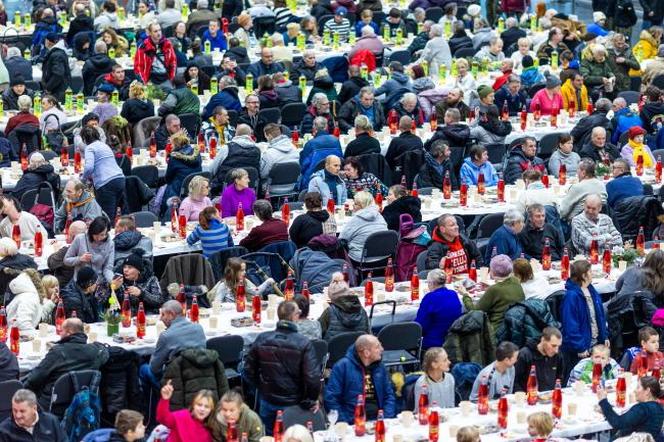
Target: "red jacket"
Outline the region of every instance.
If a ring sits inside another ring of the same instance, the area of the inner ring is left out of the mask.
[[[504,85],[508,82],[509,78],[512,74],[512,70],[511,70],[504,72],[501,76],[496,79],[493,85],[493,91],[497,91]]]
[[[288,240],[288,224],[285,223],[280,219],[273,218],[264,222],[259,226],[254,227],[245,238],[241,240],[239,245],[245,247],[252,252],[257,251],[267,245],[275,242],[286,241]]]
[[[9,119],[5,129],[5,136],[8,136],[17,126],[29,124],[34,126],[39,127],[39,121],[36,116],[27,112],[20,112]]]
[[[141,44],[138,48],[135,56],[134,65],[134,71],[147,85],[150,75],[153,62],[156,55],[156,48],[149,36]],[[159,43],[164,59],[164,63],[169,79],[173,80],[175,75],[177,64],[175,53],[172,45],[169,40],[162,38]]]

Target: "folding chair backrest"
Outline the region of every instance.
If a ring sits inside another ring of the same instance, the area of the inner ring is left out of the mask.
[[[7,380],[9,381],[0,382],[0,420],[3,420],[11,415],[12,407],[12,398],[15,392],[24,387],[21,382],[17,380]]]
[[[422,336],[422,329],[419,323],[415,322],[400,322],[386,325],[379,332],[377,337],[383,346],[384,350],[414,350],[419,349]]]
[[[284,409],[283,414],[283,418],[284,426],[287,428],[293,425],[298,424],[306,427],[307,422],[311,421],[313,426],[313,431],[321,431],[326,429],[326,420],[321,408],[315,413],[314,413],[307,409],[303,409],[300,405],[293,405]]]
[[[59,417],[63,416],[66,409],[70,404],[75,394],[79,392],[84,387],[92,388],[96,377],[101,377],[101,373],[97,370],[81,370],[67,373],[59,377],[56,381],[53,387],[49,412]],[[74,383],[72,377],[74,377],[79,389],[75,389]],[[98,385],[96,390],[90,390],[98,395]]]
[[[157,216],[153,213],[149,211],[138,211],[140,212],[135,212],[131,214],[135,221],[136,227],[143,228],[152,227],[154,222],[158,221]]]
[[[250,252],[245,247],[239,246],[232,247],[226,248],[220,251],[216,252],[209,257],[209,261],[211,265],[215,278],[216,283],[222,279],[224,273],[227,260],[232,257],[240,257]]]
[[[317,339],[311,341],[315,351],[317,359],[323,368],[328,358],[328,343],[321,339]]]
[[[156,188],[157,186],[159,175],[158,168],[153,165],[144,165],[135,167],[131,170],[131,174],[140,178],[148,187],[152,188]]]
[[[503,225],[504,214],[500,213],[496,213],[490,214],[484,216],[480,222],[478,227],[477,234],[477,238],[488,238],[499,228]]]
[[[328,343],[328,354],[327,367],[330,368],[339,360],[344,357],[349,347],[354,344],[358,337],[364,333],[362,332],[350,332],[346,333],[342,333],[333,337]]]
[[[242,360],[242,356],[244,345],[244,339],[238,335],[231,335],[227,336],[215,337],[208,340],[206,344],[207,349],[215,350],[218,354],[218,359],[223,363],[225,368],[234,367]]]
[[[168,260],[160,281],[161,290],[166,290],[168,284],[173,283],[195,286],[204,285],[209,288],[213,287],[214,283],[214,275],[210,263],[202,254],[196,253],[172,256]]]
[[[398,235],[396,232],[388,230],[389,231],[381,231],[372,233],[366,240],[362,253],[362,261],[364,262],[377,260],[386,258],[395,254],[398,241]]]

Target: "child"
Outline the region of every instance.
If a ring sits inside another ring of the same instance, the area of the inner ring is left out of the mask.
[[[228,258],[222,280],[213,287],[208,294],[208,298],[211,303],[215,301],[226,303],[235,303],[237,287],[239,282],[243,280],[247,302],[251,302],[253,296],[258,295],[262,296],[270,292],[275,281],[271,278],[267,278],[262,284],[257,287],[246,277],[246,263],[239,258]]]
[[[258,442],[265,434],[263,426],[259,416],[247,406],[244,402],[241,394],[234,390],[228,390],[222,397],[218,404],[215,416],[210,421],[213,437],[216,440],[223,440],[226,435],[228,422],[235,421],[238,434],[247,433],[249,442]]]
[[[466,426],[460,428],[457,433],[456,440],[458,442],[481,442],[480,434],[478,428],[474,426]]]
[[[187,441],[208,442],[212,442],[212,438],[206,424],[208,419],[215,407],[213,392],[209,390],[200,390],[194,398],[188,410],[180,410],[171,412],[169,402],[174,390],[172,384],[170,378],[161,390],[161,398],[157,407],[157,421],[163,425],[169,428],[170,432],[167,442],[182,442]]]
[[[528,428],[528,432],[534,442],[545,441],[550,440],[549,436],[553,430],[554,425],[553,420],[550,414],[546,412],[537,412],[530,414],[527,418]]]
[[[646,326],[639,330],[639,341],[641,345],[641,349],[632,360],[630,371],[634,374],[638,374],[638,371],[644,352],[647,358],[647,371],[651,371],[658,364],[664,359],[664,355],[659,350],[659,336],[656,330],[652,327]]]
[[[591,356],[583,359],[576,364],[572,371],[567,385],[572,387],[574,383],[579,380],[587,384],[592,383],[593,365],[599,363],[602,367],[602,379],[607,380],[616,379],[618,375],[618,363],[610,357],[610,350],[604,344],[599,344],[592,347]]]
[[[187,243],[192,246],[200,240],[202,245],[203,255],[208,258],[213,254],[228,247],[233,247],[234,243],[229,228],[221,220],[218,210],[214,207],[210,206],[202,210],[199,215],[199,224],[187,238]]]
[[[143,439],[145,435],[145,426],[143,422],[144,417],[141,413],[131,410],[122,410],[116,415],[115,424],[115,431],[110,436],[109,442],[132,442]]]

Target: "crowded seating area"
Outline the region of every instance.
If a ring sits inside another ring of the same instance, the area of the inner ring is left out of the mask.
[[[593,2],[589,12],[549,1],[477,0],[3,0],[0,9],[0,442],[212,441],[241,442],[431,441],[606,440],[664,441],[664,342],[664,239],[664,1],[656,0]]]

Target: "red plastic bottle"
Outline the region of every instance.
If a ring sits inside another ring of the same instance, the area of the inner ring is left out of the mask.
[[[56,308],[55,320],[56,332],[59,335],[63,334],[62,333],[62,324],[66,318],[65,315],[65,311],[64,306],[62,300],[59,300],[58,304]]]
[[[410,282],[411,284],[411,301],[415,301],[419,299],[419,289],[420,281],[419,276],[417,271],[417,267],[414,267]]]
[[[262,307],[261,302],[261,298],[259,295],[255,295],[252,299],[252,318],[254,322],[254,323],[259,324],[261,323],[261,309]]]
[[[430,119],[430,128],[431,132],[435,132],[437,129],[437,114],[434,112],[432,112]]]
[[[288,203],[288,199],[286,198],[285,198],[281,208],[281,212],[282,220],[284,223],[288,225],[290,220],[290,207]]]
[[[477,191],[479,195],[484,195],[486,190],[485,183],[485,178],[483,172],[479,172],[477,182]]]
[[[12,228],[12,238],[15,242],[18,248],[22,247],[21,246],[21,230],[19,225],[15,224]]]
[[[378,410],[377,419],[375,426],[375,442],[385,442],[386,437],[386,428],[384,420],[384,414],[383,410]]]
[[[383,203],[383,197],[382,192],[380,188],[379,187],[374,198],[374,201],[380,212],[381,211],[382,213]]]
[[[574,100],[572,99],[570,99],[568,105],[568,110],[569,118],[574,118],[575,116],[576,108],[576,104]]]
[[[6,342],[8,336],[7,331],[7,320],[6,311],[4,306],[0,306],[0,342]]]
[[[243,231],[244,229],[244,212],[242,207],[242,203],[238,203],[238,208],[236,214],[236,228],[237,232]]]
[[[365,302],[365,306],[369,306],[373,305],[373,298],[374,290],[372,278],[372,274],[370,273],[369,273],[366,281],[365,282],[364,292]]]
[[[661,156],[659,155],[658,155],[656,164],[655,169],[655,179],[658,184],[662,182],[662,169],[663,169]]]
[[[428,389],[426,384],[423,384],[421,393],[419,397],[418,404],[418,420],[420,425],[427,425],[429,416],[429,404]]]
[[[189,317],[190,321],[194,323],[198,323],[199,319],[199,306],[197,301],[197,297],[195,294],[192,299],[192,300]]]
[[[469,269],[469,279],[475,282],[477,282],[477,271],[476,264],[475,260],[472,260]]]
[[[543,174],[541,178],[542,184],[544,184],[545,188],[549,188],[550,184],[549,182],[549,178],[548,174]]]
[[[602,261],[602,265],[603,273],[604,273],[608,275],[611,273],[612,265],[612,257],[611,250],[607,247],[605,247],[603,252]]]
[[[561,257],[561,280],[565,281],[569,278],[570,264],[569,256],[568,252],[567,247],[564,247],[562,259]]]
[[[334,215],[335,213],[335,201],[333,198],[329,198],[326,206],[327,210],[330,215]],[[380,195],[381,197],[381,203],[382,201],[382,195]]]
[[[560,419],[562,415],[562,409],[563,403],[561,383],[560,379],[557,379],[554,390],[552,394],[552,414],[555,419]]]
[[[131,310],[129,298],[129,294],[125,294],[123,299],[121,311],[122,321],[122,327],[131,327]]]
[[[636,239],[635,244],[636,249],[639,254],[643,255],[645,252],[645,237],[644,230],[643,226],[640,226],[639,229]]]
[[[69,157],[68,148],[67,146],[63,146],[61,150],[61,154],[60,156],[61,162],[61,166],[64,167],[68,167],[69,163]]]
[[[443,182],[442,190],[444,199],[449,199],[451,198],[452,188],[450,175],[449,171],[446,171],[445,176]]]
[[[499,179],[497,185],[497,197],[499,202],[505,202],[505,183],[503,179]]]
[[[311,295],[308,287],[308,282],[304,280],[301,292],[301,295],[308,300],[310,300]]]
[[[637,356],[639,359],[637,369],[637,373],[638,377],[642,377],[647,375],[648,367],[648,360],[647,355],[644,351]]]
[[[142,300],[139,305],[136,318],[137,332],[137,338],[141,339],[144,338],[146,331],[146,317]]]
[[[297,147],[299,142],[299,133],[297,129],[293,129],[291,133],[291,140],[293,145]]]
[[[621,372],[618,377],[616,385],[616,405],[621,408],[625,407],[626,401],[626,381],[624,376]]]
[[[428,420],[429,426],[429,442],[437,442],[439,438],[439,431],[440,421],[439,414],[437,410],[437,403],[433,401],[433,407],[430,412]]]
[[[528,405],[536,405],[538,400],[538,384],[536,374],[536,370],[535,365],[531,365],[530,372],[527,382],[527,401]]]
[[[283,411],[278,409],[277,413],[273,428],[273,434],[274,442],[282,442],[284,431],[285,433],[285,428],[283,420]]]
[[[599,385],[600,385],[602,374],[602,368],[601,364],[597,363],[594,363],[593,366],[592,371],[591,386],[593,393],[596,393]]]
[[[216,137],[212,137],[209,142],[209,155],[210,159],[214,159],[216,157],[217,149],[217,141]]]
[[[418,192],[417,185],[414,181],[413,186],[411,192],[411,196],[418,198]]]
[[[236,311],[240,313],[244,312],[246,308],[246,297],[244,281],[242,278],[238,283],[236,290]]]
[[[357,396],[357,401],[354,412],[354,427],[356,437],[361,437],[365,435],[366,431],[366,414],[365,409],[364,398],[361,394]]]
[[[203,133],[202,132],[198,134],[197,145],[198,143],[199,153],[204,153],[205,151],[205,137]]]
[[[75,173],[81,173],[81,161],[82,163],[81,157],[81,153],[77,151],[76,151],[74,155],[74,169]]]
[[[561,163],[559,167],[559,174],[558,181],[561,186],[566,184],[566,165]]]
[[[478,403],[477,401],[478,409],[478,414],[483,415],[488,414],[489,408],[489,391],[488,380],[486,376],[483,376],[480,384],[478,390]]]
[[[591,264],[595,265],[599,263],[599,255],[597,234],[593,232],[589,253],[589,260]]]
[[[335,126],[333,130],[333,136],[335,136],[337,138],[341,137],[340,136],[340,128],[339,126],[335,124]]]
[[[557,128],[557,124],[558,118],[557,120],[558,114],[558,109],[554,107],[552,110],[550,118],[550,121],[551,127],[556,128]]]
[[[467,205],[467,201],[468,185],[464,183],[465,184],[461,184],[460,189],[460,196],[459,198],[460,202],[460,206],[464,207]]]
[[[520,114],[520,127],[522,131],[525,131],[527,126],[527,117],[528,113],[525,104]]]
[[[25,143],[23,143],[20,153],[20,158],[21,168],[24,173],[27,170],[28,166],[28,156],[27,147]]]
[[[508,106],[507,101],[505,101],[502,108],[501,113],[501,119],[504,121],[508,121],[509,119],[509,110]]]
[[[542,251],[541,261],[543,270],[550,270],[551,268],[551,258],[550,241],[548,237],[545,240],[544,245]]]
[[[179,223],[179,235],[181,239],[185,239],[186,237],[186,232],[187,220],[185,215],[180,215],[178,225]]]
[[[389,113],[388,114],[388,124],[390,132],[391,135],[395,135],[397,133],[398,119],[398,115],[395,109],[391,109]]]
[[[533,114],[533,118],[536,122],[540,120],[541,116],[541,107],[539,103],[537,103],[536,102],[535,107]]]
[[[34,240],[34,244],[35,256],[37,257],[41,257],[43,253],[43,236],[42,232],[39,230],[35,233]]]
[[[498,404],[497,415],[498,413],[497,419],[498,427],[502,429],[507,429],[509,407],[506,395],[506,389],[503,388]]]
[[[637,156],[637,158],[635,170],[637,176],[641,176],[643,175],[644,167],[644,159],[642,154],[641,154]]]
[[[16,323],[16,319],[13,319],[11,328],[10,333],[10,351],[18,357],[20,350],[20,332],[18,327]]]
[[[157,150],[156,140],[154,132],[153,133],[150,140],[149,149],[149,154],[150,158],[156,158]]]
[[[284,299],[287,301],[293,300],[295,292],[294,289],[294,281],[293,276],[291,271],[289,269],[287,276],[285,284],[284,293]]]
[[[394,274],[392,258],[388,258],[388,262],[385,271],[385,291],[388,292],[392,292],[394,289]]]
[[[236,423],[235,421],[228,421],[226,435],[226,441],[229,442],[239,442],[238,437],[238,433]]]
[[[131,142],[128,142],[126,147],[125,150],[125,154],[126,154],[129,161],[131,163],[133,159],[133,148],[131,144]]]
[[[587,105],[586,112],[587,110],[588,115],[592,114],[594,110],[593,104],[592,101],[589,101]]]
[[[186,306],[187,308],[186,300],[186,296],[184,286],[184,284],[180,284],[178,293],[176,297],[176,300],[181,304],[182,308],[183,316],[186,312]]]

